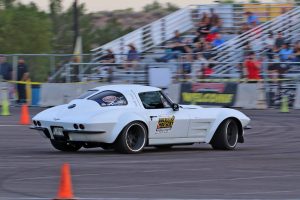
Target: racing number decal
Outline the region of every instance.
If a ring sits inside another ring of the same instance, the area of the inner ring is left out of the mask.
[[[173,117],[169,117],[159,118],[156,130],[156,134],[161,133],[165,133],[169,132],[172,128],[173,124],[174,124],[175,116],[171,116]]]

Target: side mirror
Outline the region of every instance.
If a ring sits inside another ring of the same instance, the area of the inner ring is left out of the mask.
[[[173,111],[178,111],[179,109],[179,105],[175,103],[173,103],[172,106]]]

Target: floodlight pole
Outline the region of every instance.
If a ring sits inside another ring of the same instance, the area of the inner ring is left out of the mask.
[[[79,27],[80,26],[79,23],[79,17],[78,4],[78,0],[74,0],[73,7],[73,24],[74,22],[73,27],[74,34],[73,43],[73,49],[75,48],[76,42],[77,37],[80,36]]]

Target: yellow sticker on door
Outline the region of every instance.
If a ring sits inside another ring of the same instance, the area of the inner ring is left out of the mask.
[[[169,132],[172,128],[173,124],[174,124],[175,116],[173,116],[169,117],[159,118],[156,130],[156,133],[165,133]]]

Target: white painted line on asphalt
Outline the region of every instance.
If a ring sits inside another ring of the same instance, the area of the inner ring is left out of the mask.
[[[247,180],[256,179],[275,178],[294,177],[299,177],[300,175],[296,175],[291,175],[265,176],[244,177],[232,178],[211,179],[194,180],[188,181],[176,181],[159,183],[151,184],[146,184],[132,185],[128,185],[112,186],[104,187],[98,188],[100,187],[94,188],[90,188],[92,187],[86,188],[81,188],[79,189],[88,190],[92,190],[111,189],[127,188],[136,187],[140,187],[157,186],[164,185],[183,184],[198,183],[202,182],[221,181],[230,181]]]

